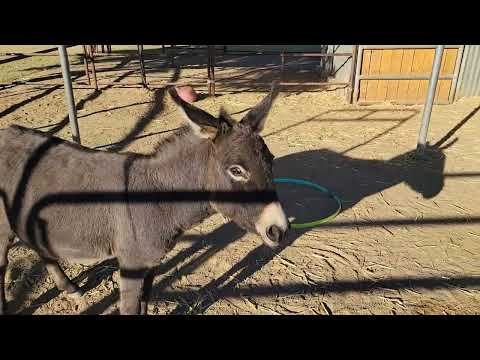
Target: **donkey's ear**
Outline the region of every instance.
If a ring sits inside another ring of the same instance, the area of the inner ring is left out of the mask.
[[[241,121],[241,123],[250,126],[255,132],[259,133],[263,130],[266,119],[268,114],[275,99],[279,92],[279,86],[276,80],[272,85],[271,90],[268,96],[264,98],[261,102],[248,112],[245,116]]]
[[[222,121],[224,121],[229,124],[231,128],[232,127],[237,123],[225,109],[223,106],[220,108],[219,115],[219,119]]]
[[[217,135],[219,127],[219,121],[213,116],[191,104],[183,100],[178,94],[175,88],[173,86],[168,89],[168,91],[171,97],[174,101],[179,107],[184,116],[184,117],[197,137],[212,139]]]

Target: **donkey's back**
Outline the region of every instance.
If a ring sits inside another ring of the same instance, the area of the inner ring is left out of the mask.
[[[48,136],[38,131],[27,129],[17,125],[0,131],[0,187],[2,198],[0,214],[0,235],[10,232],[9,237],[14,233],[22,240],[32,246],[47,258],[62,258],[83,260],[94,257],[104,258],[110,254],[118,217],[119,205],[96,202],[80,202],[75,200],[76,193],[80,199],[83,193],[100,196],[106,192],[123,193],[125,186],[123,166],[125,155],[109,153],[91,150],[55,137]],[[45,205],[35,217],[35,227],[39,224],[45,224],[45,229],[33,228],[28,219],[36,205],[54,195],[58,200]],[[42,235],[49,243],[42,243]],[[70,197],[62,197],[66,193]]]

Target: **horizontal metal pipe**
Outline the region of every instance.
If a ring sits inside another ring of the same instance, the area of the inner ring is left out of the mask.
[[[282,54],[286,57],[327,57],[344,56],[342,57],[352,56],[352,53],[308,53],[278,52],[238,52],[230,51],[225,53],[220,51],[220,56],[277,56]]]
[[[281,65],[268,65],[270,66],[254,67],[246,67],[245,73],[273,70],[276,69],[281,69]],[[106,73],[109,72],[113,72],[117,73],[120,69],[114,68],[108,65],[97,67],[97,73],[100,72]],[[121,68],[121,70],[125,71],[138,72],[138,68],[133,66],[126,66]],[[154,70],[158,71],[160,67],[156,66],[144,66],[145,70]],[[284,64],[284,67],[290,67],[294,68],[300,65],[292,62]],[[220,65],[216,65],[216,69],[232,69],[232,66],[224,66]],[[148,76],[156,75],[149,73]],[[202,68],[196,67],[193,69],[200,69]],[[81,66],[79,64],[75,66]],[[188,68],[188,66],[184,68]],[[98,58],[98,56],[95,57]]]
[[[287,52],[283,53],[285,57],[345,57],[352,56],[352,53],[302,53]],[[246,56],[244,55],[253,56],[274,56],[282,54],[281,52],[251,52],[253,53],[245,52],[230,52],[224,53],[223,51],[219,51],[221,56]],[[137,55],[132,53],[126,52],[115,52],[113,53],[96,53],[96,58],[108,57],[123,56],[135,57]],[[149,52],[144,52],[143,57],[150,57],[154,56],[156,57],[167,58],[173,54],[168,55],[161,52],[144,50]],[[204,49],[190,49],[188,53],[197,52],[201,54],[205,53]],[[85,56],[82,54],[75,54],[79,56]],[[174,55],[182,55],[182,53],[178,53]],[[54,56],[50,54],[49,56]]]
[[[352,53],[281,53],[283,56],[288,57],[336,57],[334,56],[345,57],[351,56],[354,54]]]
[[[279,82],[278,84],[282,86],[317,86],[321,85],[338,86],[350,86],[350,83],[346,82]],[[243,80],[232,81],[227,79],[216,79],[214,83],[226,83],[234,85],[247,85],[270,86],[272,82],[241,81]],[[152,82],[152,86],[154,84],[165,86],[173,85],[174,86],[189,86],[196,85],[205,86],[207,78],[203,80],[186,82],[165,82],[161,81],[157,82]],[[99,82],[98,86],[132,86],[141,85],[141,83],[132,83],[110,82]],[[26,85],[42,87],[63,85],[60,83],[35,83],[23,82],[17,85]],[[86,82],[79,81],[75,81],[74,85],[88,86],[84,88],[90,88]],[[0,84],[0,86],[11,85],[9,84]]]
[[[138,53],[134,53],[126,52],[114,51],[116,52],[108,53],[95,53],[95,58],[110,57],[122,56],[129,57],[135,57],[139,54]],[[167,58],[173,54],[164,54],[163,52],[159,51],[160,52],[154,51],[150,51],[144,49],[144,51],[148,51],[149,52],[144,52],[143,56],[154,56],[163,58]],[[205,51],[200,49],[190,49],[189,53],[193,52],[197,52],[203,54],[205,53]],[[176,53],[172,55],[182,55],[182,53]],[[83,56],[82,54],[78,54],[79,56]]]
[[[327,85],[336,86],[347,86],[351,85],[347,82],[279,82],[278,84],[282,86],[299,86],[303,85],[308,86]],[[229,84],[242,85],[249,85],[270,86],[272,82],[238,81],[228,81],[216,80],[215,83],[221,83],[228,82]],[[156,82],[157,84],[166,85],[184,86],[189,85],[205,85],[206,79],[204,81],[192,82],[179,83],[175,82],[161,82],[163,81]],[[142,83],[124,83],[116,82],[100,83],[99,81],[99,86],[120,85],[137,85]],[[50,83],[46,84],[40,84],[46,86],[54,86],[63,85],[60,83]],[[25,85],[38,86],[38,83],[22,83],[21,85]],[[79,82],[75,82],[76,85],[88,85],[87,83]]]
[[[350,83],[348,82],[278,82],[278,85],[285,86],[311,85],[350,85]],[[254,80],[252,81],[232,80],[234,81],[227,79],[217,79],[214,81],[218,83],[223,82],[227,82],[231,84],[246,84],[267,85],[267,86],[271,85],[271,82],[258,82]]]
[[[292,57],[319,57],[352,56],[352,53],[305,53],[287,52],[283,52],[285,56]],[[283,53],[281,52],[252,52],[230,51],[225,53],[217,48],[221,55],[230,55],[235,56],[239,55],[260,56],[270,56],[279,55]],[[121,55],[128,56],[134,56],[136,55],[128,52],[116,52],[112,53],[99,53],[95,56],[99,58],[104,57],[109,57]],[[169,56],[161,52],[144,50],[149,52],[144,52],[144,56],[149,56],[153,55],[158,56],[165,57]],[[196,52],[205,53],[205,49],[189,49],[189,52]]]
[[[359,78],[361,80],[429,80],[431,76],[425,75],[413,75],[408,74],[402,75],[385,75],[379,74],[377,75],[360,75]],[[454,78],[454,77],[453,73],[448,75],[443,75],[438,78],[441,80],[450,80]]]
[[[125,84],[121,83],[99,84],[98,86],[100,90],[103,86],[107,86],[113,88],[127,88],[138,89],[143,88],[142,84],[138,82],[139,83],[131,83]],[[149,89],[160,89],[164,88],[168,84],[152,82],[149,82]],[[92,89],[96,89],[92,86],[87,84],[74,84],[73,89],[87,90]],[[205,82],[198,84],[185,83],[183,84],[170,84],[177,86],[195,86],[199,88],[207,88],[207,85]],[[231,90],[226,90],[218,87],[216,93],[219,94],[228,94]],[[246,92],[253,91],[250,89],[245,89],[241,91],[248,91]],[[287,86],[284,91],[289,91]],[[266,87],[272,84],[269,83]],[[295,89],[291,91],[296,91]]]
[[[283,52],[285,56],[293,57],[297,56],[310,57],[321,57],[344,56],[352,56],[352,53],[310,53],[288,52]],[[220,50],[221,54],[230,55],[237,55],[235,54],[244,55],[246,54],[255,56],[256,55],[278,55],[282,53],[282,52],[260,52],[238,51],[229,51],[225,53],[220,49],[214,49],[219,52]],[[31,53],[9,52],[0,53],[0,56],[58,56],[58,53],[51,54]],[[96,53],[96,57],[109,57],[121,55],[125,55],[136,56],[136,54],[128,52],[117,51],[112,53]],[[189,52],[198,52],[205,53],[206,48],[181,48],[180,50],[189,50]],[[148,53],[144,53],[144,56],[149,55],[155,55],[166,56],[162,51],[152,51],[147,49]],[[77,54],[72,54],[69,56],[83,56],[83,54],[79,53]]]
[[[397,105],[420,105],[424,104],[424,102],[412,101],[404,101],[398,100],[400,101],[390,100],[382,100],[374,101],[376,100],[366,101],[365,100],[361,101],[357,101],[358,106],[359,105],[371,105],[385,103],[383,102],[387,101],[392,104]],[[436,103],[435,101],[435,105],[448,105],[451,103],[447,101],[437,101]]]
[[[363,45],[364,50],[365,49],[435,49],[437,45]],[[450,48],[454,48],[458,49],[463,45],[445,45],[445,48],[452,49]]]

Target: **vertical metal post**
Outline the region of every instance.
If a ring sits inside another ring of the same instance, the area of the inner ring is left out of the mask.
[[[143,45],[137,45],[138,52],[139,56],[140,68],[141,78],[142,84],[144,88],[147,88],[147,82],[146,77],[144,64],[143,49]]]
[[[458,73],[458,78],[456,83],[455,94],[454,99],[457,99],[464,94],[459,93],[461,84],[462,84],[466,66],[467,60],[472,47],[471,45],[465,45],[464,48],[462,55],[462,58],[460,66]]]
[[[215,74],[216,56],[216,49],[214,44],[211,48],[211,58],[212,56],[211,63],[211,69],[212,93],[214,97],[215,95],[216,87],[215,78]]]
[[[207,82],[208,92],[209,96],[212,96],[212,62],[211,49],[210,45],[207,45],[207,75],[208,77]]]
[[[355,79],[356,69],[358,50],[358,45],[354,45],[352,51],[351,65],[350,84],[350,88],[347,94],[347,99],[350,104],[354,103],[353,102],[353,96],[355,85]]]
[[[357,59],[354,71],[355,71],[354,84],[353,90],[352,103],[356,102],[358,101],[360,84],[360,76],[361,68],[363,60],[363,47],[362,45],[358,45],[356,53],[357,53],[356,57]]]
[[[456,94],[457,86],[459,78],[459,75],[463,57],[463,54],[465,50],[465,44],[458,49],[456,62],[454,70],[454,77],[452,81],[451,87],[449,95],[449,101],[450,103],[454,101]]]
[[[59,55],[62,69],[62,73],[64,82],[65,92],[69,113],[69,118],[73,141],[81,144],[79,128],[77,121],[76,113],[76,109],[72,87],[72,84],[70,74],[69,64],[67,51],[65,45],[58,45]]]
[[[92,70],[94,85],[96,91],[98,90],[98,86],[96,72],[94,56],[95,57],[94,45],[90,45],[90,58],[92,66]]]
[[[435,54],[434,62],[432,68],[431,76],[428,89],[427,96],[422,117],[422,122],[419,134],[417,146],[417,154],[421,156],[424,155],[426,147],[428,130],[431,114],[435,97],[436,90],[441,67],[442,57],[445,45],[437,45],[436,49]]]
[[[88,84],[89,86],[91,85],[90,72],[88,64],[88,54],[87,50],[86,45],[83,45],[84,57],[85,75],[86,75],[88,80]]]

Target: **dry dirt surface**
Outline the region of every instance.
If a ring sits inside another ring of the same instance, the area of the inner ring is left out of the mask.
[[[433,111],[429,136],[431,145],[429,162],[413,157],[423,107],[386,104],[367,106],[351,105],[329,91],[306,92],[282,92],[273,108],[263,135],[275,157],[275,174],[314,181],[333,190],[344,200],[344,210],[335,220],[316,229],[291,231],[288,246],[276,255],[262,246],[260,239],[215,215],[187,233],[156,271],[148,314],[479,314],[480,307],[480,98],[464,99],[450,105],[436,106]],[[74,90],[83,145],[92,148],[149,153],[162,138],[181,125],[181,117],[162,89],[120,88],[103,86],[100,91],[78,87]],[[10,249],[6,285],[10,311],[19,314],[89,314],[112,313],[118,305],[118,273],[115,261],[93,266],[61,263],[68,275],[87,291],[81,299],[72,299],[57,291],[36,253],[22,246]],[[39,85],[19,85],[0,91],[0,127],[17,124],[46,131],[66,139],[70,138],[63,88]],[[303,222],[328,215],[334,208],[332,201],[314,191],[279,185],[278,190],[288,214]],[[214,98],[203,97],[196,105],[215,115],[222,104],[238,119],[264,96],[264,92],[226,91]]]

